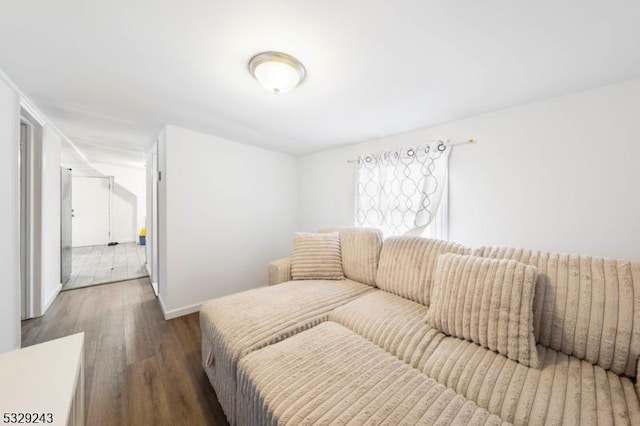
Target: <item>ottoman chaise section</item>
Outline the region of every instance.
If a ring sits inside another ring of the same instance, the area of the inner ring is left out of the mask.
[[[203,366],[215,390],[221,405],[231,424],[235,422],[236,367],[239,360],[245,355],[263,347],[277,342],[320,323],[326,320],[330,311],[368,292],[375,291],[372,287],[349,280],[327,281],[306,280],[285,283],[240,293],[212,300],[203,305],[200,312],[200,320],[202,332],[202,358]]]
[[[316,424],[426,425],[443,424],[499,425],[502,420],[428,377],[359,335],[333,322],[327,322],[280,342],[249,354],[240,361],[238,373],[238,400],[242,407],[238,414],[238,425],[293,425]]]

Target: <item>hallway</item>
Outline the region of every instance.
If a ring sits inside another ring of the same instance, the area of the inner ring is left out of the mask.
[[[133,242],[129,242],[111,246],[101,245],[97,246],[77,247],[72,249],[72,275],[62,289],[66,290],[84,287],[118,281],[135,279],[148,276],[146,265],[145,246],[140,246]]]

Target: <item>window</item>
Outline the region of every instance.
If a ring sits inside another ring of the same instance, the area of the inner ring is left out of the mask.
[[[439,141],[428,145],[384,152],[373,155],[363,155],[358,158],[356,220],[358,226],[374,227],[382,230],[385,236],[391,236],[408,234],[440,239],[448,239],[448,160],[451,147]]]

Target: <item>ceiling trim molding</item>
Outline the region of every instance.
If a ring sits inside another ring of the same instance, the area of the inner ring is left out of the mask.
[[[10,89],[11,89],[19,95],[19,100],[20,106],[24,109],[42,126],[49,125],[57,131],[62,136],[66,136],[61,132],[51,123],[37,106],[27,96],[7,74],[0,68],[0,79],[8,85]]]
[[[91,164],[83,153],[79,149],[70,138],[55,125],[37,106],[17,85],[6,73],[3,69],[0,68],[0,79],[4,82],[14,91],[19,95],[20,102],[20,106],[26,110],[32,117],[38,121],[41,126],[50,128],[60,136],[63,141],[67,142],[78,155],[85,161],[88,166],[91,166]]]

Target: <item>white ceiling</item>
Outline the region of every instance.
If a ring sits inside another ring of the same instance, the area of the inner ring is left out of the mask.
[[[302,1],[194,0],[0,0],[0,66],[81,149],[91,161],[144,161],[144,152],[166,122],[234,140],[298,155],[414,129],[452,119],[640,76],[640,2],[636,0],[484,0],[399,0],[306,0]],[[276,49],[294,55],[304,63],[309,74],[305,83],[291,93],[275,96],[262,89],[247,71],[247,62],[256,52]]]

